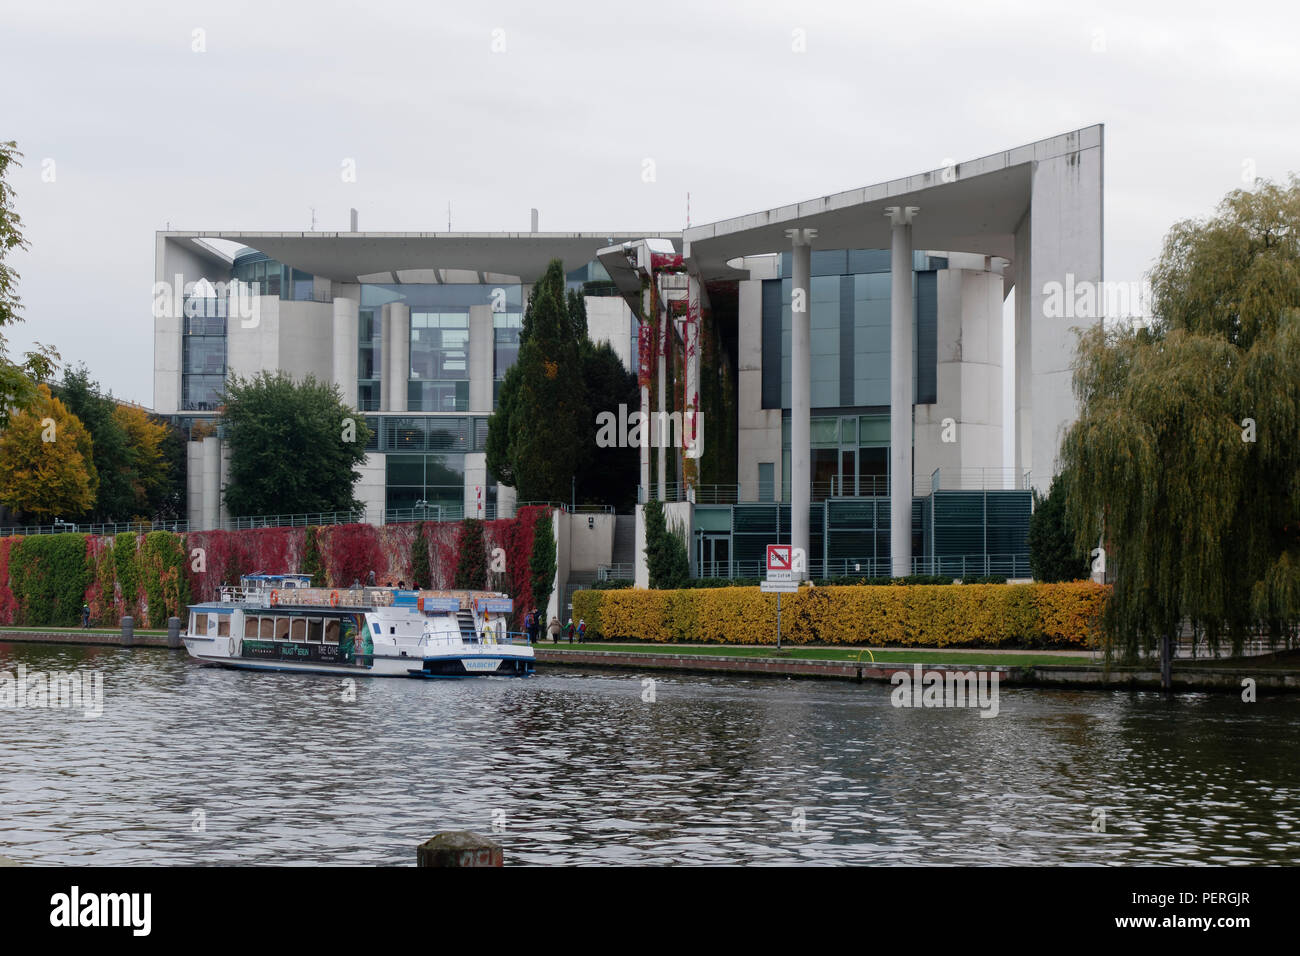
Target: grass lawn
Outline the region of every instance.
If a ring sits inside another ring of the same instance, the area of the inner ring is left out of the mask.
[[[539,649],[566,651],[589,650],[631,653],[671,653],[685,655],[784,658],[799,660],[861,660],[865,662],[906,663],[1006,666],[1025,667],[1039,665],[1077,665],[1094,663],[1088,656],[1073,656],[1042,654],[1000,654],[938,649],[896,650],[873,650],[869,653],[861,648],[819,647],[783,647],[779,654],[773,645],[712,646],[640,644],[613,644],[553,645],[544,643],[536,645]]]

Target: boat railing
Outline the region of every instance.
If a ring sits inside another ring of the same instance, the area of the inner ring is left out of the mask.
[[[393,591],[385,588],[328,589],[322,588],[284,588],[225,586],[218,591],[221,603],[243,604],[261,608],[270,608],[282,605],[292,606],[366,608],[391,606],[393,602]]]
[[[507,632],[504,638],[497,638],[491,631],[487,632],[489,639],[484,641],[481,637],[477,637],[471,641],[466,641],[458,631],[442,631],[431,634],[427,632],[420,637],[417,647],[448,646],[462,646],[467,643],[484,646],[501,645],[530,646],[526,632]]]

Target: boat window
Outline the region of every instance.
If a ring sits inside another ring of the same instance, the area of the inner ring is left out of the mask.
[[[314,643],[320,643],[322,639],[322,635],[323,627],[321,619],[312,619],[308,621],[308,641]]]
[[[274,619],[269,617],[259,618],[260,624],[260,638],[269,640],[273,639],[274,629]]]
[[[372,626],[373,632],[377,635],[381,634],[381,625],[376,621],[372,622]]]
[[[332,619],[325,622],[325,643],[337,644],[339,640],[339,621],[336,619]]]
[[[254,639],[258,638],[259,632],[259,619],[254,616],[246,616],[244,623],[244,638],[247,639],[251,638]]]
[[[292,619],[291,626],[290,636],[293,641],[305,641],[307,638],[306,628],[307,622],[305,618]]]
[[[289,639],[290,619],[283,617],[275,618],[275,639],[283,641]]]
[[[222,615],[218,618],[217,627],[217,632],[218,636],[229,636],[231,623],[229,615]]]
[[[206,634],[208,630],[208,615],[205,613],[198,613],[194,615],[194,623],[192,629],[193,633]]]

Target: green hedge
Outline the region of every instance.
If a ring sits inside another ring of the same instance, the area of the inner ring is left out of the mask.
[[[10,586],[18,605],[17,624],[28,625],[74,626],[80,623],[80,614],[91,575],[86,558],[86,535],[77,533],[26,536],[13,546],[10,557]]]

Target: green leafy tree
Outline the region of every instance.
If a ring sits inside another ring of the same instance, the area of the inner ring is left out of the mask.
[[[553,589],[557,561],[552,518],[549,510],[539,516],[534,526],[532,547],[529,564],[533,605],[544,615]]]
[[[454,577],[454,587],[458,589],[485,590],[487,586],[487,558],[483,522],[477,519],[465,519],[461,524],[461,529],[457,544],[457,562]]]
[[[417,526],[416,534],[412,543],[412,587],[419,589],[426,589],[431,587],[432,573],[425,522],[420,522]]]
[[[668,530],[663,503],[653,498],[644,505],[644,515],[646,534],[645,552],[649,576],[649,586],[653,589],[671,589],[685,587],[689,579],[689,560],[681,535]]]
[[[101,522],[125,522],[137,517],[165,516],[176,507],[168,502],[183,494],[184,472],[168,456],[177,454],[175,430],[140,408],[122,404],[102,393],[98,384],[90,379],[88,369],[83,364],[75,368],[67,368],[55,392],[68,408],[85,426],[93,442],[95,467],[99,482],[95,503],[82,517]]]
[[[1062,445],[1068,521],[1080,551],[1092,548],[1104,531],[1107,569],[1117,577],[1104,622],[1109,644],[1128,656],[1160,644],[1165,661],[1184,620],[1216,647],[1226,636],[1237,650],[1246,636],[1261,627],[1275,639],[1294,636],[1300,620],[1300,398],[1300,181],[1292,177],[1288,188],[1260,181],[1255,189],[1230,192],[1210,221],[1175,224],[1151,273],[1154,320],[1150,328],[1093,328],[1082,336],[1074,384],[1081,412]]]
[[[563,501],[569,499],[576,476],[587,466],[594,435],[573,319],[566,304],[565,277],[560,260],[554,260],[534,287],[522,322],[519,357],[502,384],[497,411],[489,420],[489,436],[486,449],[488,466],[499,482],[515,487],[519,501]]]
[[[238,516],[363,510],[352,490],[360,475],[356,468],[365,458],[370,431],[361,415],[344,404],[336,387],[309,376],[300,384],[284,373],[261,373],[250,380],[234,376],[225,389],[225,405],[221,418],[231,450],[230,479],[224,497],[231,514]]]
[[[1089,578],[1090,566],[1087,555],[1078,548],[1066,522],[1064,481],[1058,475],[1052,482],[1046,497],[1034,492],[1035,508],[1029,524],[1028,540],[1030,566],[1035,580],[1051,583]]]
[[[38,401],[37,383],[53,376],[59,355],[53,348],[37,344],[33,350],[26,352],[20,362],[10,361],[3,329],[7,326],[21,321],[21,300],[17,292],[18,275],[7,262],[9,253],[30,247],[22,233],[22,221],[14,206],[14,193],[7,181],[10,167],[18,167],[21,155],[15,141],[0,142],[0,431],[5,428],[12,411],[25,409]]]

